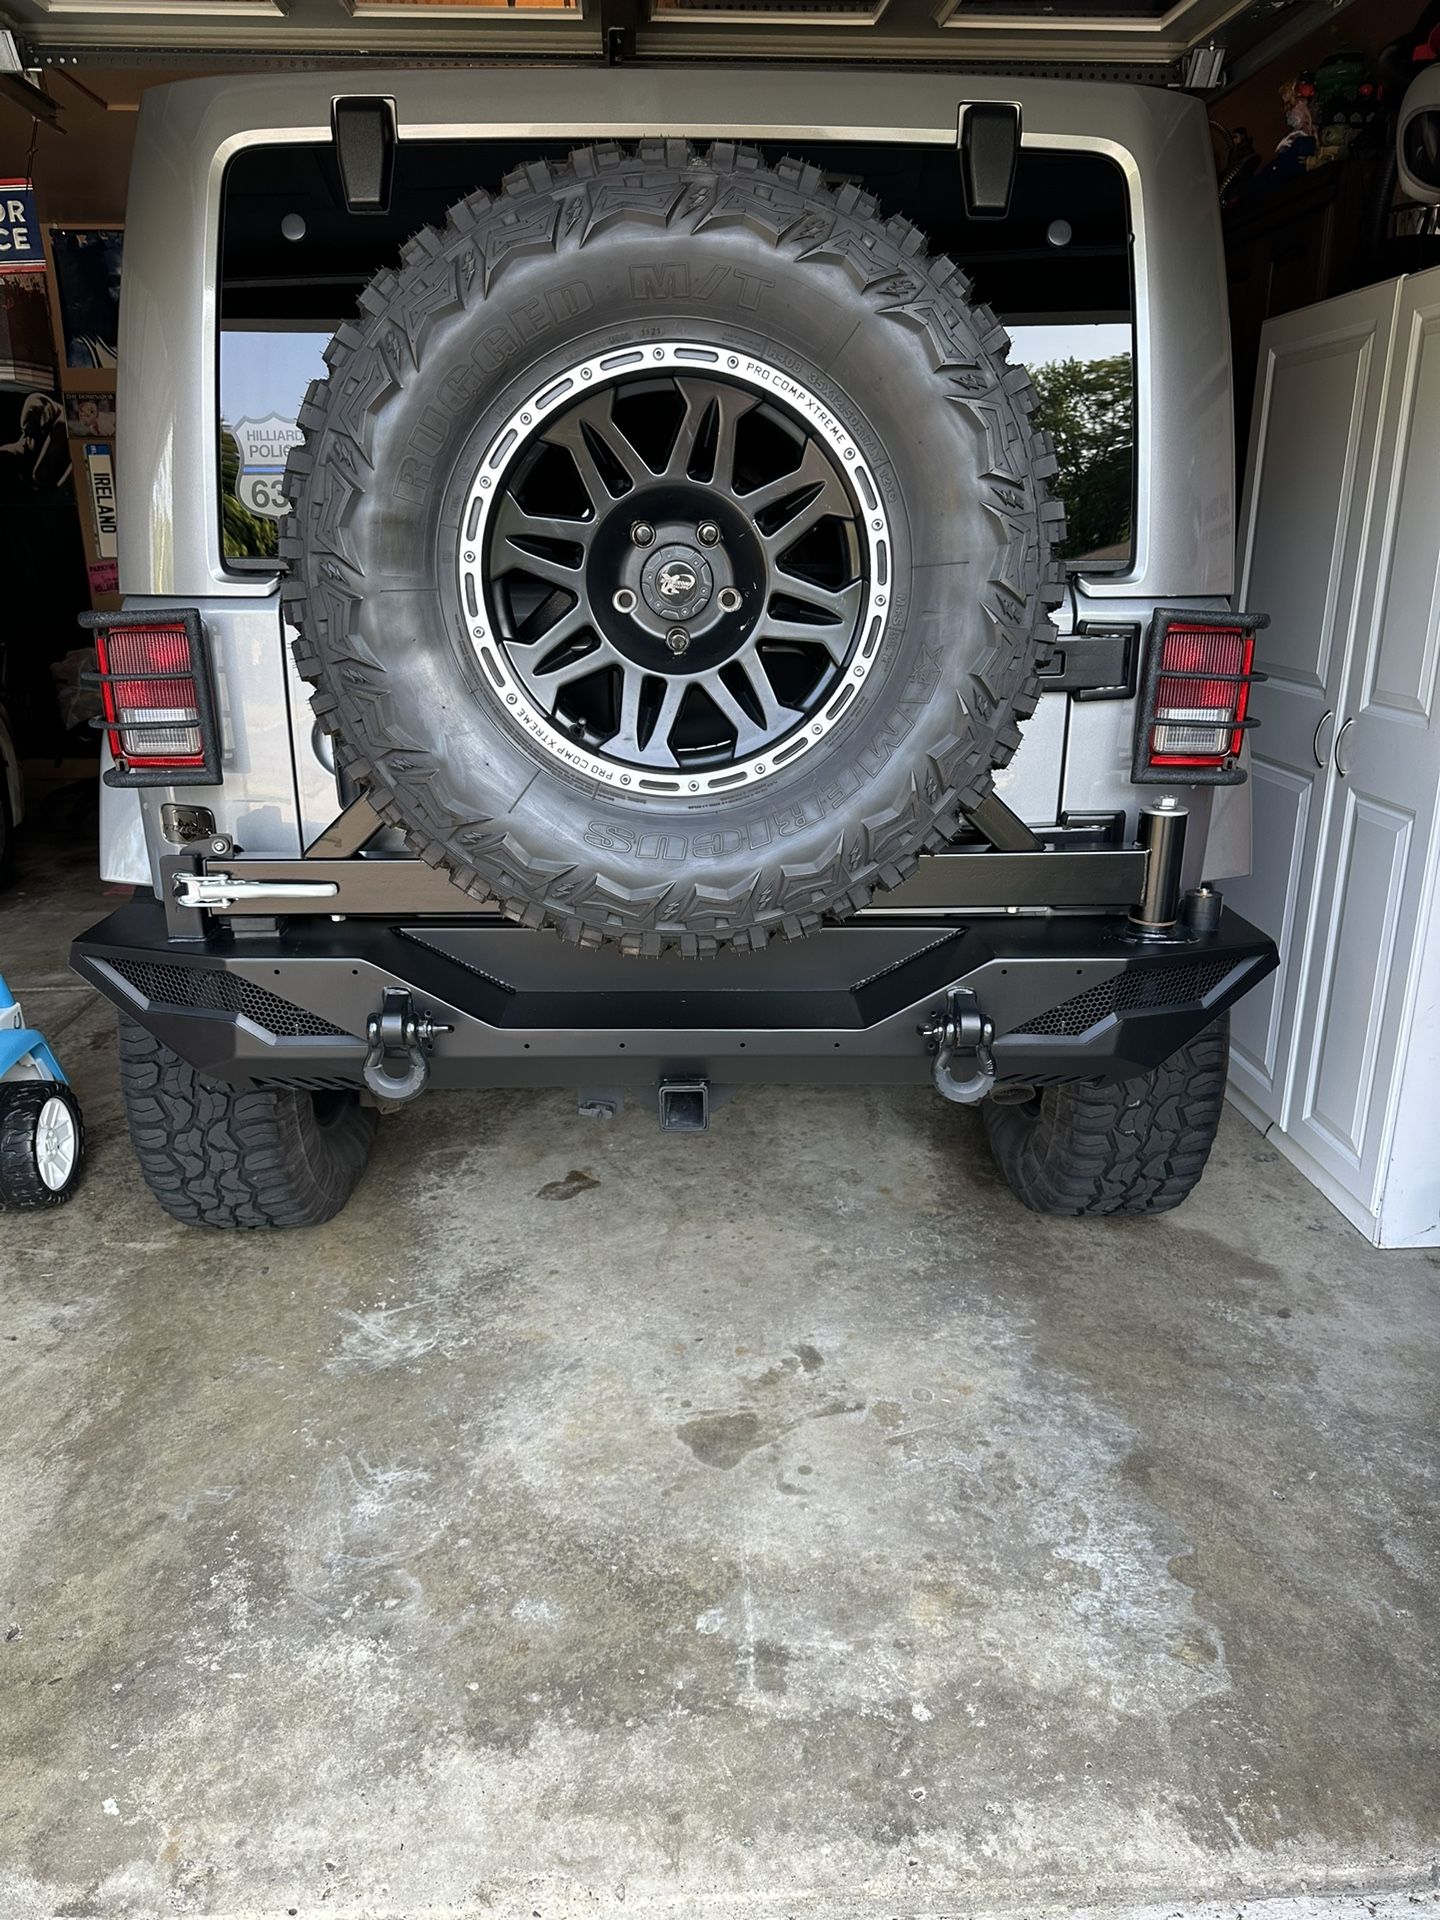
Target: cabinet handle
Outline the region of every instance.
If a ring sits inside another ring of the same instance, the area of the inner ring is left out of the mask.
[[[1321,734],[1329,723],[1333,722],[1336,712],[1332,709],[1327,709],[1317,724],[1313,738],[1312,751],[1318,768],[1323,770],[1328,762],[1328,752],[1322,756],[1320,744]]]
[[[1347,777],[1349,766],[1342,754],[1342,749],[1356,721],[1352,715],[1346,719],[1336,735],[1334,745],[1334,758],[1337,775],[1341,778]]]

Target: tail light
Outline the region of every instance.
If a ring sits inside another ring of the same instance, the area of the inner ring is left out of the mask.
[[[85,677],[100,688],[103,719],[94,723],[105,731],[115,767],[105,775],[110,784],[120,786],[217,784],[221,778],[212,693],[201,621],[192,608],[135,613],[83,615],[81,624],[93,628],[99,670]]]
[[[1246,777],[1238,764],[1245,732],[1256,723],[1247,716],[1251,690],[1259,676],[1253,670],[1256,630],[1265,623],[1265,616],[1229,615],[1212,620],[1185,610],[1158,608],[1151,630],[1136,733],[1132,778],[1139,783],[1189,782],[1215,784],[1237,783]]]

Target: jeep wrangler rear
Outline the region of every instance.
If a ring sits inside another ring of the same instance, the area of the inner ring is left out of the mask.
[[[336,1213],[365,1167],[380,1110],[427,1088],[572,1085],[592,1113],[643,1095],[671,1131],[703,1128],[716,1092],[758,1080],[932,1081],[949,1100],[980,1106],[1000,1170],[1028,1206],[1065,1214],[1161,1211],[1201,1175],[1224,1097],[1228,1006],[1276,964],[1272,943],[1225,909],[1216,883],[1248,857],[1243,755],[1256,618],[1230,609],[1234,475],[1221,250],[1203,111],[1191,101],[1134,87],[826,72],[824,126],[795,119],[795,75],[671,69],[644,74],[514,69],[482,120],[466,73],[191,82],[146,96],[131,187],[121,350],[121,614],[93,617],[106,726],[103,870],[137,895],[75,944],[75,966],[119,1007],[124,1100],[145,1177],[175,1218],[206,1225],[311,1225]]]

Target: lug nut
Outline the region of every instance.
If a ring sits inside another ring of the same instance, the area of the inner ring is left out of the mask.
[[[641,521],[636,521],[629,532],[633,544],[639,546],[647,546],[653,543],[655,536],[655,529],[651,524]]]
[[[690,636],[687,630],[680,627],[670,629],[666,637],[667,647],[676,655],[685,654],[690,644]]]
[[[697,530],[698,539],[703,544],[709,546],[715,545],[720,540],[720,529],[715,523],[707,522],[701,524]]]
[[[742,597],[738,590],[731,587],[725,587],[720,590],[717,596],[717,602],[720,610],[726,613],[732,613],[738,611],[742,603]]]
[[[612,605],[617,612],[623,614],[629,614],[633,612],[637,603],[637,598],[634,592],[627,588],[620,588],[613,594]]]

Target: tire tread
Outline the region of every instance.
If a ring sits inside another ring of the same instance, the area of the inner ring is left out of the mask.
[[[1062,596],[1062,569],[1053,552],[1063,535],[1064,506],[1048,492],[1057,464],[1049,435],[1030,426],[1036,398],[1025,368],[1008,364],[1009,337],[990,309],[971,302],[969,280],[949,257],[929,254],[924,235],[900,214],[881,220],[877,200],[856,181],[829,180],[810,164],[786,158],[771,168],[756,150],[721,139],[702,155],[682,140],[653,138],[631,153],[608,141],[578,150],[564,163],[530,162],[507,175],[497,196],[476,191],[450,210],[443,228],[418,234],[362,296],[360,321],[342,324],[325,352],[330,378],[311,387],[299,421],[306,438],[289,459],[286,488],[294,509],[281,527],[280,552],[290,571],[281,595],[300,636],[293,651],[321,726],[335,738],[337,762],[416,855],[523,926],[549,925],[582,949],[610,939],[632,954],[714,955],[724,944],[753,951],[773,935],[797,939],[868,904],[876,890],[900,885],[924,854],[944,849],[1020,744],[1020,722],[1034,712],[1055,638],[1050,613]],[[1011,531],[1002,567],[984,590],[993,643],[961,689],[968,714],[895,806],[845,827],[831,897],[817,910],[813,875],[772,860],[759,881],[708,890],[702,926],[660,919],[661,904],[675,888],[629,887],[576,866],[561,879],[507,832],[498,845],[459,840],[468,823],[445,799],[433,760],[398,741],[367,746],[378,710],[372,689],[354,694],[340,663],[364,583],[335,547],[330,447],[345,441],[344,488],[357,490],[366,453],[343,416],[347,391],[399,385],[425,353],[423,325],[412,335],[408,310],[418,286],[444,262],[464,281],[468,258],[479,298],[506,266],[506,231],[524,231],[524,251],[564,249],[627,219],[652,227],[668,186],[663,223],[694,233],[721,210],[786,258],[839,260],[876,311],[927,337],[941,397],[968,411],[987,437],[992,510]],[[536,239],[547,204],[553,213],[547,239]],[[580,202],[589,217],[571,221],[571,202]]]
[[[79,1183],[84,1161],[84,1125],[78,1101],[66,1083],[47,1080],[25,1080],[0,1086],[0,1212],[56,1208],[71,1199]],[[78,1132],[75,1165],[67,1184],[57,1191],[48,1188],[39,1173],[35,1151],[35,1133],[42,1107],[53,1097],[63,1098],[71,1111]]]
[[[1201,1178],[1214,1142],[1223,1105],[1229,1054],[1229,1015],[1225,1014],[1150,1073],[1114,1084],[1084,1081],[1043,1090],[1036,1101],[1024,1107],[987,1101],[982,1110],[992,1154],[1013,1192],[1033,1211],[1070,1217],[1158,1213],[1181,1205]]]
[[[207,1078],[135,1022],[122,1016],[119,1022],[119,1059],[122,1098],[134,1151],[149,1189],[164,1210],[183,1224],[221,1228],[288,1228],[318,1225],[339,1213],[368,1163],[378,1116],[355,1102],[326,1128],[319,1126],[312,1095],[298,1088],[238,1090]]]

